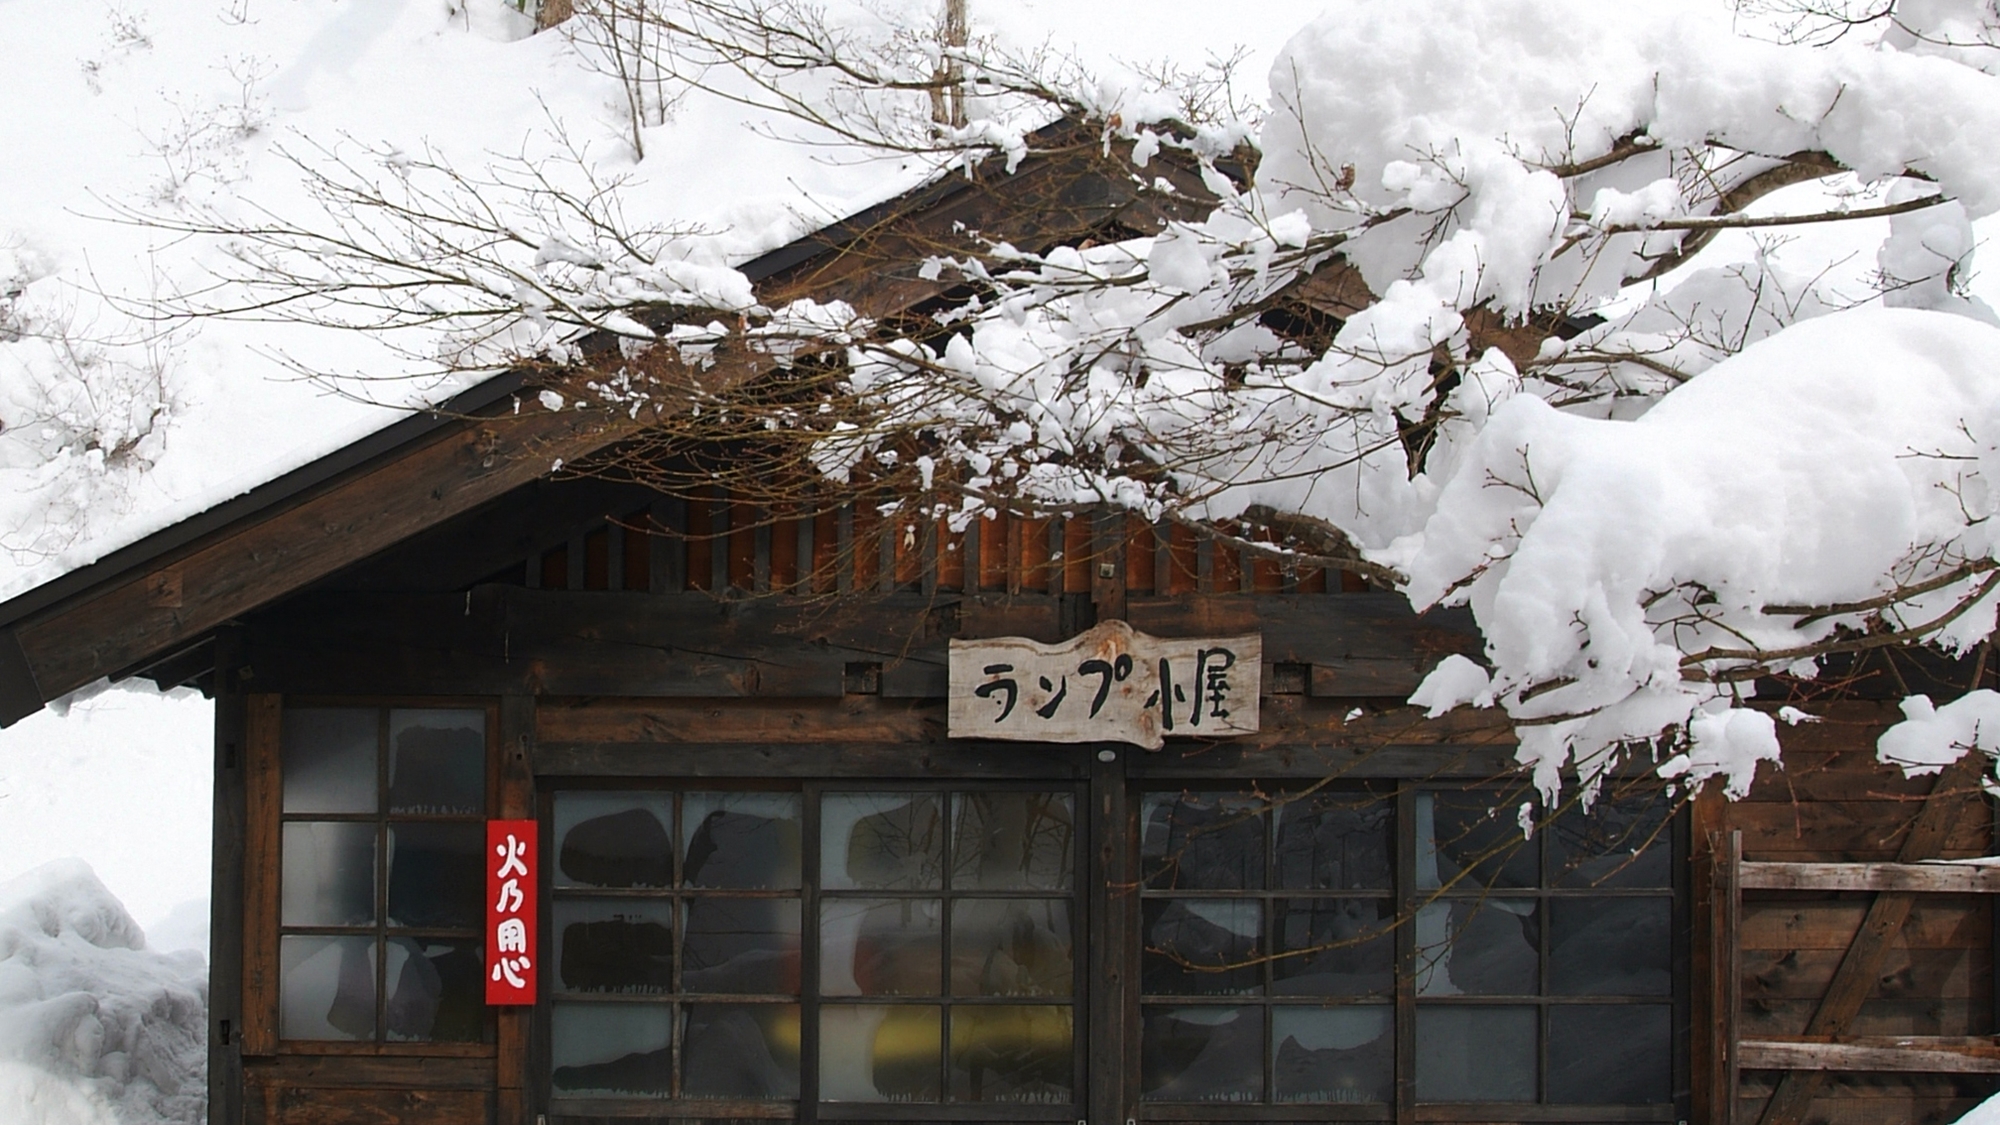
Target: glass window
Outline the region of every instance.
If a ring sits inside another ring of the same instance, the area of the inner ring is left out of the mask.
[[[479,929],[483,918],[481,853],[486,800],[486,713],[478,709],[290,708],[283,714],[280,754],[280,1028],[284,1039],[380,1042],[479,1041],[487,1036]]]
[[[611,793],[562,790],[553,797],[554,848],[559,861],[550,910],[558,970],[552,979],[551,1086],[557,1098],[615,1096],[663,1101],[792,1101],[812,1082],[811,1096],[828,1103],[990,1105],[999,1119],[1021,1104],[1069,1105],[1077,1099],[1078,901],[1074,791],[1019,788],[862,790],[808,785],[798,790],[698,788]]]
[[[1600,800],[1592,811],[1568,810],[1530,838],[1518,825],[1519,795],[1486,788],[1422,788],[1400,794],[1320,787],[1294,796],[1276,787],[1153,791],[1140,794],[1140,1094],[1144,1101],[1191,1103],[1375,1103],[1386,1113],[1401,1074],[1439,1121],[1466,1105],[1672,1106],[1674,873],[1665,800],[1654,795]],[[1411,1057],[1398,1059],[1395,1028],[1407,1020],[1414,1040]],[[1408,988],[1397,993],[1398,948],[1412,968]],[[1235,1116],[1219,1108],[1173,1114]]]

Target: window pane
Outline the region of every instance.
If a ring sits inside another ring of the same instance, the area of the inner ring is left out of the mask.
[[[1272,1037],[1277,1042],[1274,1099],[1281,1102],[1341,1103],[1380,1103],[1392,1100],[1394,1044],[1392,1008],[1383,1005],[1320,1008],[1275,1007],[1272,1013]]]
[[[376,1027],[375,938],[290,935],[280,938],[281,983],[280,988],[280,1037],[294,1040],[372,1040]]]
[[[701,897],[687,903],[683,990],[692,993],[759,994],[798,994],[801,947],[799,902],[795,899]]]
[[[684,884],[693,887],[769,889],[797,888],[800,884],[800,797],[796,794],[768,793],[689,793],[683,800]]]
[[[828,1004],[820,1009],[820,1096],[827,1101],[873,1102],[940,1101],[941,1009],[930,1006],[873,1006]]]
[[[1671,1013],[1666,1005],[1622,1006],[1557,1005],[1550,1008],[1549,1099],[1554,1102],[1628,1104],[1664,1103],[1670,1101]]]
[[[371,813],[377,810],[378,791],[377,760],[379,737],[379,712],[374,709],[340,708],[286,709],[283,714],[281,765],[283,790],[282,805],[284,813]]]
[[[831,996],[885,995],[933,996],[940,995],[941,929],[941,901],[933,899],[828,899],[821,902],[821,994]]]
[[[1546,833],[1554,885],[1567,887],[1666,888],[1672,885],[1671,842],[1664,826],[1671,802],[1662,794],[1644,794],[1622,799],[1602,798],[1588,811],[1573,807],[1561,815]]]
[[[485,809],[485,713],[480,710],[391,710],[389,812],[411,814],[482,815]]]
[[[1532,888],[1540,885],[1539,860],[1540,837],[1530,840],[1523,835],[1515,813],[1522,794],[1505,794],[1489,791],[1467,790],[1418,793],[1415,800],[1417,855],[1417,886],[1422,889],[1448,887],[1457,891],[1474,891],[1481,887],[1506,888]]]
[[[1538,987],[1539,914],[1535,900],[1494,897],[1479,900],[1448,900],[1429,903],[1419,909],[1415,923],[1418,993],[1425,996],[1534,994]]]
[[[682,1072],[684,1097],[695,1098],[789,1099],[798,1097],[800,1009],[794,1005],[694,1004],[685,1007]]]
[[[484,918],[484,871],[481,861],[484,844],[483,824],[404,824],[389,825],[389,878],[387,908],[389,925],[423,928],[479,928]]]
[[[990,900],[962,899],[952,903],[952,994],[956,996],[1069,996],[1073,989],[1073,933],[1070,904],[1068,900]]]
[[[998,890],[1029,889],[1066,890],[1073,884],[1074,816],[1072,796],[1067,793],[1003,792],[965,793],[953,795],[953,886],[958,889]]]
[[[1259,993],[1264,971],[1259,959],[1264,952],[1262,904],[1259,900],[1191,899],[1149,900],[1144,903],[1144,948],[1142,966],[1142,992],[1149,994],[1211,995]]]
[[[609,794],[559,793],[554,801],[554,833],[558,843],[555,886],[664,887],[671,883],[673,855],[668,827],[672,822],[672,797],[658,794]]]
[[[1143,1010],[1141,1096],[1148,1101],[1233,1101],[1262,1100],[1265,1045],[1261,1008],[1206,1007],[1150,1007]]]
[[[827,794],[821,804],[823,889],[927,889],[941,887],[943,852],[942,795],[929,793]]]
[[[484,1037],[485,1015],[481,948],[472,942],[390,939],[387,945],[386,978],[393,983],[387,999],[385,1017],[387,1038],[392,1041],[415,1040],[477,1042]]]
[[[1671,900],[1664,898],[1551,899],[1550,991],[1558,994],[1639,995],[1668,995],[1671,987]]]
[[[551,1016],[552,1090],[559,1095],[633,1095],[663,1097],[670,1093],[672,1009],[664,1004],[558,1004]]]
[[[292,926],[326,926],[369,925],[375,921],[376,827],[369,823],[293,822],[284,824],[282,834],[281,924]]]
[[[1065,1104],[1074,1101],[1072,1012],[1067,1006],[982,1005],[954,1007],[951,1011],[950,1082],[954,1101]]]
[[[1278,957],[1273,963],[1275,993],[1281,995],[1356,996],[1387,993],[1393,985],[1393,901],[1385,899],[1294,899],[1276,901],[1275,912]]]
[[[645,993],[671,991],[674,949],[671,904],[663,902],[617,902],[558,900],[553,905],[553,930],[556,950],[558,987],[566,990]]]
[[[1269,802],[1250,795],[1206,793],[1156,793],[1146,795],[1142,804],[1142,861],[1145,880],[1155,888],[1194,889],[1258,889],[1264,887],[1264,810]]]
[[[1536,1010],[1531,1007],[1487,1007],[1422,1005],[1418,1007],[1417,1024],[1416,1093],[1419,1101],[1493,1102],[1533,1101],[1536,1096],[1536,1065],[1537,1053]]]
[[[1289,889],[1390,889],[1393,881],[1393,842],[1389,801],[1354,795],[1324,794],[1284,802],[1276,810],[1277,821],[1276,864],[1278,887]]]

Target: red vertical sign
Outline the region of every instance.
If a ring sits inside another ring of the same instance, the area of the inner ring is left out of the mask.
[[[538,860],[536,820],[492,820],[487,822],[486,871],[486,1004],[491,1005],[533,1005],[536,995],[536,969],[540,956],[537,944]]]

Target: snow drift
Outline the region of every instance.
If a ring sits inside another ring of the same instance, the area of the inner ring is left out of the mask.
[[[0,886],[0,1117],[15,1125],[141,1125],[200,1122],[205,1119],[207,983],[206,959],[191,950],[162,955],[147,949],[144,933],[83,861],[55,860]]]

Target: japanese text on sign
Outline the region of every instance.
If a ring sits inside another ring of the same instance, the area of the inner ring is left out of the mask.
[[[487,876],[486,931],[486,1003],[490,1005],[530,1005],[535,1003],[537,951],[537,823],[532,820],[496,820],[487,822],[486,865]]]
[[[1261,678],[1261,637],[1255,634],[1222,638],[1159,638],[1136,632],[1126,622],[1106,622],[1062,644],[1049,645],[1018,637],[950,642],[949,734],[953,737],[1065,742],[1122,741],[1157,750],[1169,736],[1225,737],[1258,731]]]

